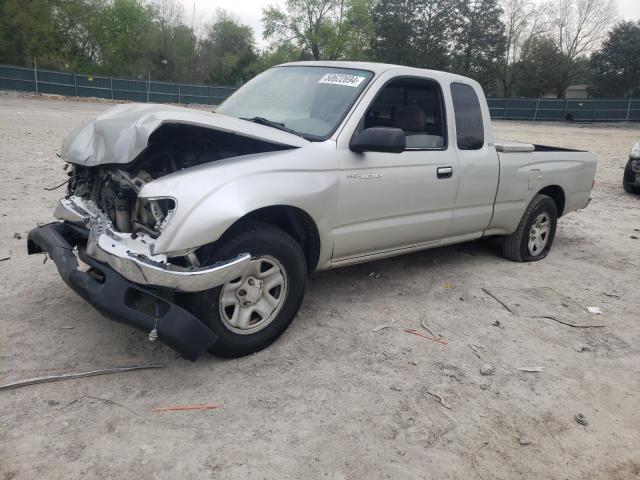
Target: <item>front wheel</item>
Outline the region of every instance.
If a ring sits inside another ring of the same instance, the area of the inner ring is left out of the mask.
[[[241,276],[213,289],[192,294],[190,304],[192,312],[220,338],[209,350],[214,355],[231,358],[247,355],[267,347],[283,333],[295,317],[303,298],[306,278],[306,263],[301,248],[293,238],[283,231],[268,224],[254,223],[247,225],[218,246],[206,263],[210,264],[245,253],[251,254],[251,262]]]
[[[538,194],[533,199],[525,211],[516,231],[512,234],[504,238],[503,247],[503,256],[513,261],[520,262],[528,262],[540,260],[546,257],[552,245],[555,236],[558,214],[557,206],[552,198],[546,195]]]

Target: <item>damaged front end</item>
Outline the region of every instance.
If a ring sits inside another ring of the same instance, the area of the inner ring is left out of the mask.
[[[107,317],[147,332],[152,332],[187,359],[194,360],[213,345],[218,338],[208,327],[175,300],[175,292],[192,292],[210,289],[242,275],[251,255],[245,254],[228,261],[206,266],[182,266],[171,263],[166,255],[153,254],[153,237],[143,232],[136,234],[119,232],[109,218],[90,201],[75,196],[60,200],[54,215],[63,222],[39,226],[30,232],[28,238],[28,254],[46,252],[56,264],[60,275],[67,285]],[[88,267],[80,268],[77,257]]]
[[[62,279],[77,293],[104,315],[155,335],[189,359],[194,360],[213,345],[218,338],[209,328],[184,307],[178,298],[185,294],[211,289],[241,276],[250,260],[249,253],[210,265],[199,253],[200,244],[179,252],[158,252],[155,246],[181,206],[171,191],[167,196],[148,198],[141,194],[145,186],[157,179],[188,168],[232,157],[291,148],[292,145],[277,144],[260,138],[241,137],[238,133],[189,124],[166,122],[166,115],[180,116],[184,113],[157,107],[142,107],[116,107],[68,137],[63,145],[63,157],[70,165],[67,196],[58,203],[54,215],[60,222],[37,227],[28,234],[28,254],[46,252],[55,263]],[[226,123],[246,122],[207,117],[201,113],[189,113],[189,121],[205,124],[209,122],[226,127]],[[137,111],[142,113],[127,126],[129,119]]]

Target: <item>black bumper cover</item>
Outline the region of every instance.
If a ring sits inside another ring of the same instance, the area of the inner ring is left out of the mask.
[[[28,237],[28,254],[46,252],[55,263],[60,275],[67,285],[101,313],[115,321],[127,324],[144,331],[149,332],[156,326],[159,338],[186,358],[194,361],[217,341],[218,337],[194,315],[150,289],[127,280],[110,267],[97,261],[86,255],[84,247],[88,233],[86,227],[67,222],[50,224],[38,227],[30,231]],[[82,261],[92,267],[100,275],[79,270],[76,256],[73,249],[76,245]]]

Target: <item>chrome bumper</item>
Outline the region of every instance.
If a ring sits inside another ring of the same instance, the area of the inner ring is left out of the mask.
[[[60,220],[84,223],[90,231],[86,250],[88,255],[98,261],[108,265],[128,280],[137,284],[161,287],[183,292],[196,292],[216,287],[241,276],[250,260],[250,254],[241,254],[237,258],[203,267],[182,267],[169,263],[166,255],[153,254],[154,240],[150,237],[140,234],[134,239],[130,234],[115,231],[110,220],[93,204],[76,197],[61,199],[53,215]]]

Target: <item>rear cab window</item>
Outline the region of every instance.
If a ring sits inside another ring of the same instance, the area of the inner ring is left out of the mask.
[[[480,150],[484,145],[484,128],[482,111],[478,97],[473,87],[469,85],[461,83],[452,83],[450,87],[453,101],[455,121],[457,137],[457,145],[460,150]]]

